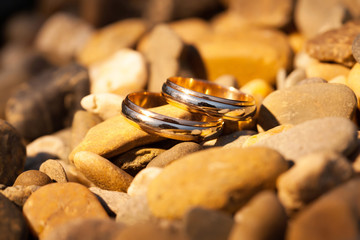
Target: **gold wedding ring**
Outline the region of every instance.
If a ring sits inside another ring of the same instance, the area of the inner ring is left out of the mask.
[[[162,87],[162,93],[163,95],[169,103],[192,112],[200,112],[208,115],[222,118],[227,120],[238,121],[245,121],[254,116],[256,109],[255,99],[250,95],[244,93],[232,87],[228,88],[212,82],[193,78],[175,77],[169,77]]]
[[[215,138],[221,134],[223,126],[223,121],[221,118],[213,117],[197,114],[197,116],[201,116],[202,120],[197,121],[175,118],[163,115],[146,109],[167,104],[166,100],[160,93],[142,92],[138,92],[134,93],[129,93],[122,103],[122,114],[130,120],[136,126],[146,131],[163,137],[185,141],[201,141]]]

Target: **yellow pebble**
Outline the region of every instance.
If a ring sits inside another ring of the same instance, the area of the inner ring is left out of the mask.
[[[249,147],[253,145],[261,140],[266,138],[277,134],[288,130],[294,126],[291,124],[284,124],[273,128],[265,132],[259,133],[255,135],[250,136],[243,144],[242,147]]]
[[[292,50],[296,53],[301,52],[299,51],[303,50],[304,45],[305,41],[305,37],[299,33],[297,32],[293,33],[292,33],[288,36],[290,47],[291,45]]]
[[[324,79],[328,81],[338,76],[346,76],[350,73],[350,69],[344,66],[339,64],[332,63],[312,62],[305,70],[308,78],[313,77],[319,77]]]
[[[243,92],[254,96],[258,95],[264,98],[272,92],[274,91],[273,87],[267,82],[265,80],[261,79],[255,79],[248,82],[243,86],[239,89]]]
[[[347,77],[342,75],[338,76],[334,78],[327,82],[332,83],[337,83],[347,85]]]

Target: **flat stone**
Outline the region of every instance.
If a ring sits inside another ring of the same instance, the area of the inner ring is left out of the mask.
[[[98,116],[89,112],[82,110],[78,110],[75,114],[72,122],[71,133],[71,149],[74,149],[83,139],[87,133],[89,129],[90,129],[102,121]]]
[[[89,239],[93,240],[110,239],[116,239],[118,234],[125,228],[125,226],[110,219],[99,219],[93,218],[95,219],[77,219],[69,222],[58,226],[49,233],[44,240],[74,240]]]
[[[17,185],[28,186],[35,185],[39,186],[43,186],[52,182],[49,176],[42,172],[37,170],[29,170],[20,174],[16,179],[13,185],[15,186]]]
[[[180,76],[187,77],[206,78],[206,73],[204,64],[203,64],[201,56],[197,48],[192,45],[185,44],[179,36],[173,31],[169,25],[163,24],[159,24],[153,29],[145,39],[146,43],[142,43],[139,51],[143,53],[150,65],[150,72],[148,86],[148,91],[160,91],[165,80],[170,76]]]
[[[31,194],[40,188],[40,186],[32,185],[28,186],[19,185],[15,186],[12,186],[8,187],[3,190],[0,190],[0,194],[1,193],[7,198],[11,201],[18,206],[22,208],[27,199],[31,196]]]
[[[90,151],[106,158],[109,158],[118,155],[136,147],[163,140],[163,138],[145,132],[135,127],[123,116],[119,115],[106,120],[90,129],[81,143],[73,150],[69,156],[69,160],[72,161],[75,154],[80,151]],[[188,112],[167,104],[150,110],[170,116],[180,118],[190,118],[191,114]]]
[[[205,150],[185,156],[169,165],[150,183],[147,195],[150,209],[154,215],[158,217],[174,219],[182,217],[189,208],[196,206],[217,210],[223,210],[232,213],[237,210],[259,191],[265,189],[273,189],[278,175],[287,170],[288,164],[279,153],[270,149],[261,147],[253,148],[234,148],[229,151],[228,149],[216,148]]]
[[[293,212],[299,210],[307,205],[326,192],[348,180],[353,176],[353,170],[351,165],[345,157],[337,153],[331,152],[319,152],[306,155],[298,159],[295,165],[289,170],[279,177],[277,183],[278,195],[283,206],[285,206],[288,212]]]
[[[326,1],[318,0],[299,0],[297,2],[294,14],[294,18],[297,29],[304,35],[308,38],[313,37],[320,33],[330,29],[336,28],[341,26],[344,21],[346,21],[347,9],[345,5],[341,3],[346,1],[336,0],[330,0]]]
[[[11,124],[15,127],[24,138],[30,141],[40,136],[50,134],[63,128],[70,125],[75,111],[81,108],[80,103],[81,98],[89,94],[89,83],[87,71],[84,67],[74,63],[67,65],[55,70],[46,71],[30,80],[25,84],[21,85],[8,101],[6,107],[6,117]]]
[[[148,148],[144,147],[146,148],[136,148],[131,150],[112,159],[112,162],[117,166],[132,176],[134,176],[138,174],[138,172],[145,168],[151,161],[166,151],[165,149],[157,148]]]
[[[99,199],[102,203],[106,205],[106,208],[109,208],[113,213],[117,213],[120,209],[124,208],[124,205],[129,201],[131,197],[127,194],[123,192],[106,190],[96,187],[90,187],[89,190],[95,194]]]
[[[360,22],[351,21],[338,28],[330,30],[318,35],[311,39],[306,42],[305,48],[307,53],[311,56],[321,61],[330,61],[339,63],[349,67],[352,67],[356,62],[353,56],[352,51],[352,45],[355,38],[360,32]]]
[[[275,5],[274,2],[270,0],[252,1],[250,2],[246,0],[230,0],[228,4],[229,4],[229,10],[234,12],[240,16],[246,24],[258,25],[268,27],[282,27],[290,21],[291,12],[293,8],[293,2],[290,0],[285,0],[277,1]]]
[[[146,30],[145,23],[142,19],[127,19],[125,20],[117,21],[97,30],[93,34],[80,51],[76,55],[77,60],[82,64],[86,66],[97,62],[102,61],[109,57],[115,52],[121,49],[126,48],[130,48],[134,46],[140,37]]]
[[[89,24],[80,18],[66,13],[56,13],[47,19],[41,28],[36,38],[35,42],[36,48],[40,51],[46,56],[53,62],[57,64],[65,64],[70,62],[80,50],[83,46],[88,40],[91,36],[94,30],[92,28]],[[57,33],[61,32],[61,34]]]
[[[154,167],[147,167],[139,172],[134,178],[129,187],[127,191],[128,194],[133,197],[138,196],[145,196],[147,195],[148,187],[150,183],[162,170],[162,168]]]
[[[340,117],[327,117],[325,118],[310,120],[295,126],[287,131],[266,138],[259,141],[251,146],[261,146],[273,148],[278,151],[287,159],[295,161],[301,157],[314,152],[321,151],[333,151],[348,156],[355,150],[358,144],[357,141],[357,127],[348,119]]]
[[[246,205],[236,213],[234,217],[235,223],[230,234],[229,240],[233,240],[250,239],[254,240],[273,239],[284,239],[284,237],[287,225],[287,217],[284,209],[276,195],[273,191],[266,190],[268,191],[263,191],[253,197],[247,205]]]
[[[66,172],[64,168],[58,160],[54,160],[50,159],[40,165],[39,171],[43,172],[44,173],[52,179],[50,180],[52,180],[59,183],[63,183],[68,182],[68,178],[66,174]]]
[[[305,72],[306,70],[306,77],[311,78],[315,77],[324,79],[328,81],[329,81],[334,78],[340,76],[345,76],[345,77],[349,74],[350,70],[349,68],[344,66],[340,64],[333,63],[313,62],[306,67]]]
[[[281,90],[275,91],[265,98],[261,106],[258,119],[258,124],[263,130],[267,130],[281,124],[291,124],[295,125],[313,119],[327,117],[342,117],[352,119],[357,105],[357,101],[354,92],[348,87],[342,84],[331,84],[315,83],[313,84],[299,85]]]
[[[19,134],[12,125],[5,121],[0,118],[0,157],[1,155],[0,162],[0,183],[7,185],[12,185],[15,180],[19,174],[23,171],[25,163],[26,154],[26,150],[24,145],[23,140]]]
[[[251,80],[259,78],[265,80],[271,84],[275,84],[275,79],[277,72],[280,68],[287,68],[290,60],[290,46],[287,38],[282,32],[271,29],[262,29],[251,27],[244,27],[236,30],[232,29],[210,35],[206,38],[196,44],[203,59],[207,72],[207,79],[214,80],[220,76],[226,74],[230,74],[236,77],[240,86]]]
[[[42,187],[31,195],[25,203],[23,208],[23,212],[33,232],[39,237],[44,238],[55,228],[59,225],[76,219],[87,219],[91,218],[108,219],[108,215],[93,193],[84,186],[77,183],[53,183]]]
[[[108,160],[96,154],[91,152],[82,151],[75,154],[74,159],[74,164],[88,179],[99,187],[105,190],[109,190],[126,192],[133,178],[133,177],[128,174],[124,171],[119,168]]]
[[[90,65],[89,70],[91,85],[91,93],[114,93],[125,96],[130,93],[144,90],[147,83],[148,76],[147,71],[147,64],[144,57],[141,53],[131,49],[125,48],[115,52],[109,57],[106,60]]]
[[[317,240],[354,239],[358,238],[359,234],[358,229],[359,213],[353,209],[358,209],[359,205],[358,201],[360,192],[359,191],[360,183],[359,178],[354,178],[325,194],[298,214],[299,215],[290,222],[285,239],[294,240],[306,239],[311,240]]]
[[[178,144],[166,151],[160,154],[150,161],[147,167],[164,167],[182,157],[191,153],[202,150],[203,148],[202,146],[196,143],[192,142],[183,142]]]
[[[0,192],[0,224],[1,238],[5,239],[14,240],[27,239],[28,233],[28,228],[25,220],[23,216],[21,211],[9,200],[2,194]]]
[[[74,166],[75,165],[62,160],[57,160],[61,165],[65,171],[68,182],[74,182],[79,183],[87,187],[95,187],[96,185],[89,180],[82,172]]]
[[[218,211],[196,207],[189,210],[186,214],[184,218],[184,224],[185,232],[189,240],[209,240],[228,239],[229,234],[234,222],[231,216],[225,213]]]
[[[104,120],[108,119],[110,118],[121,114],[122,104],[123,99],[124,101],[124,97],[121,96],[116,94],[110,93],[99,93],[95,94],[91,94],[87,96],[84,97],[81,101],[81,105],[86,111],[90,112],[99,116]]]

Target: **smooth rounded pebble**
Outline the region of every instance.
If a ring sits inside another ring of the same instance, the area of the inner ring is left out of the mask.
[[[74,164],[88,179],[99,187],[105,190],[109,190],[126,192],[133,178],[127,173],[119,168],[108,160],[96,154],[91,152],[82,151],[75,154],[74,160]]]
[[[357,104],[357,100],[353,91],[348,87],[342,84],[331,84],[315,83],[311,84],[299,85],[281,90],[276,91],[267,96],[264,100],[260,108],[258,120],[258,124],[262,129],[267,130],[281,124],[293,124],[295,125],[313,119],[327,117],[342,117],[352,119],[354,115]]]
[[[46,174],[40,171],[36,170],[29,170],[20,174],[16,179],[13,185],[15,186],[18,185],[28,186],[32,185],[43,186],[52,182],[51,178]]]
[[[124,97],[117,94],[111,93],[95,93],[97,94],[92,94],[88,95],[81,99],[81,106],[87,111],[98,115],[103,119],[105,120],[115,116],[121,114],[122,104]]]
[[[59,183],[63,183],[68,182],[68,178],[65,170],[61,163],[57,160],[54,160],[50,159],[41,164],[39,171],[43,172],[53,180]]]
[[[160,174],[163,169],[158,167],[149,167],[142,170],[135,176],[128,189],[127,192],[130,196],[146,196],[149,184],[158,174]]]
[[[261,139],[252,146],[261,146],[273,148],[281,153],[286,159],[295,161],[299,158],[307,154],[319,151],[332,151],[343,154],[347,156],[353,152],[358,145],[357,138],[357,128],[353,122],[346,118],[336,117],[326,117],[307,121],[297,125],[287,131]]]
[[[354,172],[350,163],[347,159],[338,153],[336,153],[329,151],[331,152],[319,152],[306,155],[298,159],[295,165],[291,169],[280,176],[277,182],[278,195],[282,203],[290,213],[302,208],[326,192],[340,184],[348,180],[352,177]]]
[[[0,184],[12,185],[15,180],[19,174],[23,171],[25,162],[26,154],[26,150],[23,142],[21,137],[13,126],[12,126],[7,122],[1,119],[0,120],[0,157],[1,155],[0,162]]]
[[[42,187],[31,195],[25,203],[23,208],[23,212],[32,230],[37,236],[44,237],[60,224],[68,222],[68,221],[81,218],[84,219],[92,218],[107,219],[108,215],[94,194],[84,186],[77,183],[53,183]]]
[[[130,200],[130,196],[127,194],[123,192],[104,190],[103,189],[96,187],[91,187],[88,189],[92,192],[105,203],[108,208],[115,213],[118,212],[119,209],[123,208],[125,203]]]
[[[196,143],[192,142],[183,142],[177,144],[171,148],[164,152],[160,154],[156,157],[150,161],[147,167],[164,167],[169,164],[186,155],[194,152],[202,150],[203,148],[202,146]]]
[[[234,148],[230,150],[222,148],[214,148],[194,153],[181,158],[169,165],[150,183],[147,195],[150,209],[155,216],[166,218],[181,218],[188,209],[195,206],[199,206],[211,209],[220,209],[231,213],[237,210],[242,206],[254,195],[259,191],[263,189],[274,189],[276,179],[280,174],[288,169],[288,164],[281,155],[277,152],[268,148],[260,147],[254,147],[252,148]]]

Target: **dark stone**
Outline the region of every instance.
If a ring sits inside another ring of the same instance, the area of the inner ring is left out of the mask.
[[[26,150],[23,142],[21,137],[15,129],[9,123],[5,121],[0,119],[0,183],[7,185],[12,185],[16,178],[23,170],[25,162],[26,154]]]
[[[77,64],[70,64],[56,70],[50,70],[45,72],[31,80],[28,84],[22,84],[19,88],[8,101],[6,107],[6,117],[11,124],[17,129],[24,138],[30,141],[40,136],[53,133],[70,125],[73,118],[74,113],[81,108],[80,102],[83,97],[89,94],[89,82],[87,70],[83,67]]]
[[[2,194],[0,194],[0,230],[1,234],[0,238],[5,240],[22,240],[27,239],[28,229],[26,223],[24,219],[21,211],[9,200]]]
[[[16,185],[29,186],[33,185],[40,186],[42,186],[51,183],[52,181],[48,175],[40,171],[36,170],[29,170],[20,174],[16,179],[13,185],[16,186]]]

